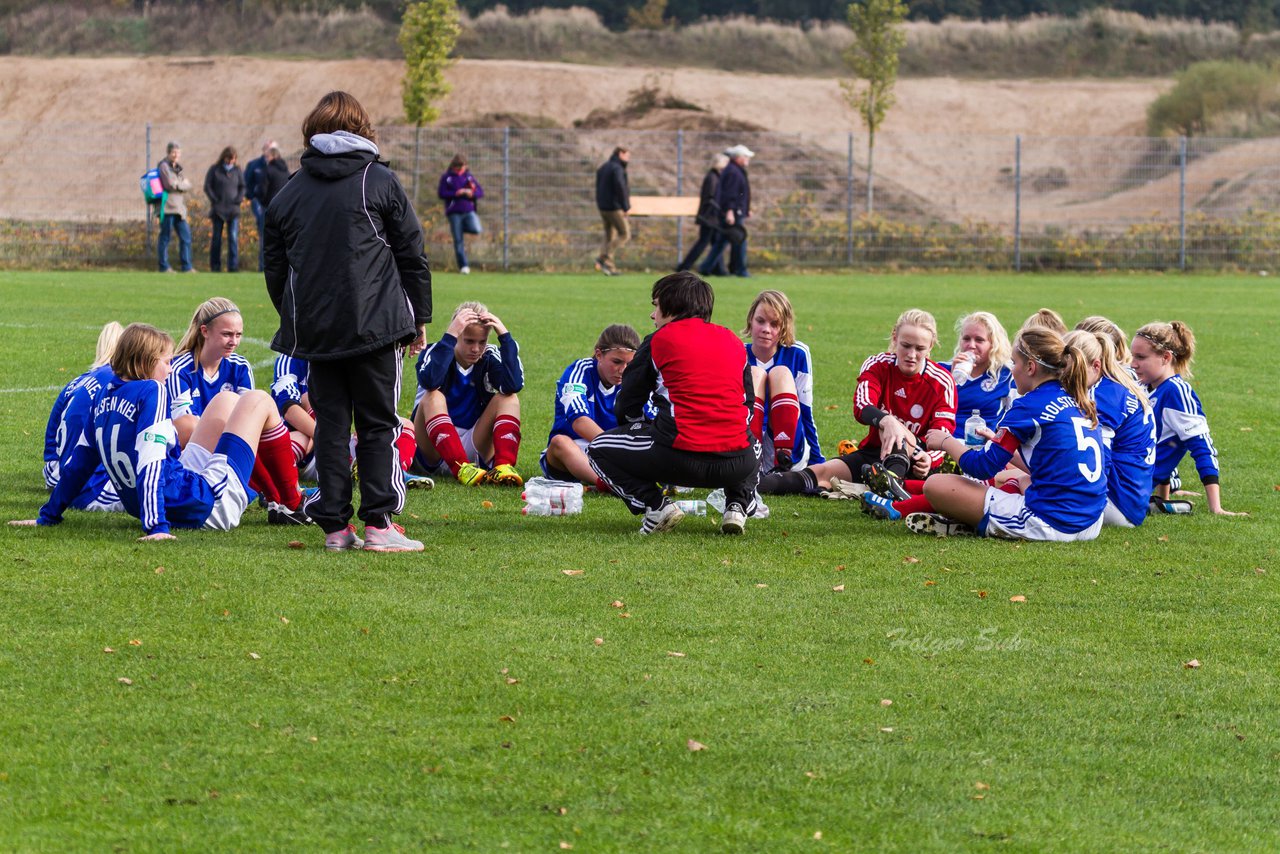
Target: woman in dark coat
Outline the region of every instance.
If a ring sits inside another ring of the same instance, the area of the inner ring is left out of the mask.
[[[715,237],[719,220],[719,210],[716,202],[721,172],[730,160],[721,152],[714,156],[711,167],[704,177],[700,191],[700,202],[697,220],[699,231],[698,239],[677,267],[677,272],[691,270]],[[722,267],[718,272],[722,276],[725,272]]]

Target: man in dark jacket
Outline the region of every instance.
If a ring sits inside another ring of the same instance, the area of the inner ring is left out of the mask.
[[[350,94],[334,91],[323,97],[302,125],[307,146],[298,172],[270,202],[265,223],[265,274],[268,293],[282,320],[271,348],[309,362],[309,399],[317,415],[314,438],[319,490],[304,509],[325,532],[329,550],[421,551],[424,544],[407,538],[391,518],[403,510],[406,489],[393,444],[400,424],[397,412],[405,347],[413,356],[425,346],[425,325],[431,320],[431,281],[420,224],[402,185],[380,157],[369,115]],[[350,523],[352,483],[348,452],[353,417],[357,432],[356,456],[361,478],[360,517],[365,525],[365,540],[359,539]]]
[[[210,256],[210,271],[215,272],[221,271],[222,237],[225,223],[228,241],[227,260],[227,271],[233,273],[238,271],[238,244],[240,225],[240,208],[245,196],[245,182],[240,168],[237,164],[237,153],[234,147],[228,146],[222,152],[217,163],[211,166],[205,175],[204,192],[210,203],[211,231]]]
[[[725,154],[719,153],[714,156],[711,167],[705,175],[700,188],[700,203],[696,220],[699,230],[698,239],[677,267],[677,273],[692,269],[702,253],[712,242],[719,229],[720,211],[717,197],[721,173],[730,160]],[[719,268],[714,274],[723,275],[725,271]]]
[[[266,205],[262,200],[264,187],[265,171],[267,164],[267,154],[270,149],[279,147],[275,140],[267,140],[262,149],[262,156],[249,161],[244,170],[245,196],[250,202],[252,212],[258,227],[259,243],[258,269],[261,273],[263,269],[262,235],[264,228]]]
[[[626,169],[630,158],[629,148],[617,146],[610,157],[596,172],[596,202],[602,218],[604,234],[601,250],[596,259],[595,268],[607,275],[616,275],[618,271],[613,262],[613,254],[630,240],[630,230],[627,214],[630,209],[629,183]]]
[[[747,167],[754,153],[744,145],[739,144],[726,150],[725,154],[731,160],[722,173],[717,198],[720,207],[721,229],[713,242],[710,253],[699,269],[700,274],[708,275],[715,269],[726,246],[730,247],[729,272],[740,277],[750,277],[746,262],[747,240],[745,221],[750,215],[750,189]]]

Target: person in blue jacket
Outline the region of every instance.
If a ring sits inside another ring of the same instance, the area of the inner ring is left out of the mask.
[[[482,234],[482,226],[478,214],[476,202],[484,196],[484,190],[469,170],[466,158],[461,153],[455,154],[446,171],[441,177],[437,194],[445,203],[445,214],[449,224],[459,273],[466,275],[471,272],[465,248],[465,234]]]

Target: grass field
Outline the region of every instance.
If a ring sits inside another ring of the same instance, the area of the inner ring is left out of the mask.
[[[270,528],[257,510],[232,534],[179,531],[176,543],[139,544],[136,519],[72,513],[58,529],[0,529],[0,850],[372,849],[645,851],[1274,850],[1280,847],[1276,539],[1280,476],[1271,381],[1280,297],[1270,280],[1244,277],[760,276],[750,284],[718,282],[717,320],[737,329],[757,288],[779,287],[791,294],[816,363],[817,415],[824,448],[859,434],[848,409],[857,365],[881,346],[899,310],[917,304],[949,324],[967,309],[990,308],[1011,326],[1043,304],[1068,318],[1103,312],[1129,330],[1150,319],[1185,319],[1200,338],[1195,377],[1222,461],[1224,504],[1250,518],[1165,517],[1076,546],[923,538],[862,516],[851,503],[775,498],[771,520],[751,520],[744,538],[719,537],[710,519],[688,518],[674,533],[643,540],[619,501],[589,495],[581,517],[523,519],[515,493],[445,484],[410,496],[404,524],[428,545],[424,555],[325,554],[318,530]],[[246,314],[245,354],[268,383],[273,314],[258,276],[0,273],[0,515],[30,519],[45,498],[39,471],[44,424],[55,390],[86,366],[102,322],[146,320],[180,334],[197,302],[218,293],[236,299]],[[552,382],[609,321],[647,329],[649,277],[440,275],[434,292],[442,321],[461,298],[484,299],[521,341],[525,371],[523,472],[532,475],[550,423]]]

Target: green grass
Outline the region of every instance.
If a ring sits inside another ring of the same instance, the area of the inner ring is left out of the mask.
[[[713,534],[712,519],[688,519],[673,533],[643,541],[620,502],[589,495],[582,517],[523,519],[515,493],[446,485],[410,496],[404,523],[428,545],[424,555],[324,554],[318,531],[270,528],[257,510],[233,533],[180,532],[176,543],[141,544],[135,519],[71,513],[61,528],[0,530],[0,850],[395,849],[578,851],[1273,850],[1280,846],[1276,714],[1277,455],[1271,389],[1280,299],[1270,281],[1247,277],[761,276],[750,284],[718,282],[717,319],[737,329],[757,288],[778,286],[791,294],[816,361],[817,419],[825,447],[858,434],[848,411],[857,364],[881,346],[900,309],[919,304],[948,324],[969,308],[993,309],[1010,327],[1044,304],[1069,318],[1103,312],[1129,330],[1150,319],[1185,319],[1200,339],[1196,378],[1222,460],[1224,505],[1251,518],[1165,517],[1076,546],[922,538],[864,517],[850,504],[796,498],[772,500],[773,515],[732,540]],[[43,426],[54,391],[90,361],[98,325],[142,319],[180,333],[196,303],[217,292],[244,308],[249,360],[265,364],[275,321],[258,276],[0,273],[0,514],[29,519],[45,497],[39,473]],[[532,475],[549,425],[552,382],[610,321],[647,329],[649,277],[441,275],[435,288],[440,319],[462,298],[484,299],[520,340],[527,378],[521,470]]]

